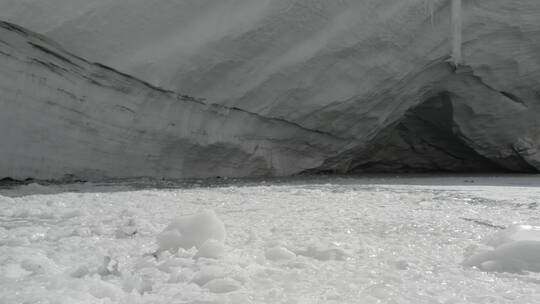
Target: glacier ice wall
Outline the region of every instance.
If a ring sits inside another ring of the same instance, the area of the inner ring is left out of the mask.
[[[368,0],[364,1],[278,0],[257,1],[239,0],[210,1],[164,0],[72,1],[70,6],[63,0],[48,1],[26,0],[0,3],[0,16],[44,33],[83,57],[102,62],[154,84],[205,99],[209,102],[245,110],[259,116],[332,138],[336,143],[323,144],[323,139],[313,141],[325,147],[312,149],[316,160],[286,172],[339,172],[440,170],[445,171],[479,171],[504,170],[534,173],[540,166],[540,92],[540,2],[533,0],[514,2],[499,0],[462,1],[460,18],[462,31],[459,66],[452,65],[452,41],[459,41],[458,36],[452,34],[452,0]],[[61,13],[54,13],[54,5],[62,6]],[[33,13],[48,10],[51,15]],[[435,112],[440,121],[432,121]],[[6,13],[5,6],[9,6],[12,12]]]
[[[316,130],[310,130],[283,120],[268,118],[236,108],[207,104],[198,99],[159,88],[103,65],[89,62],[65,51],[53,42],[13,24],[0,21],[0,178],[77,179],[97,180],[109,178],[127,178],[144,177],[167,178],[233,176],[284,175],[296,173],[320,165],[328,153],[332,154],[348,143],[343,140]]]
[[[19,24],[46,35],[82,57],[101,62],[155,84],[221,103],[226,103],[263,113],[293,118],[329,104],[350,99],[365,99],[385,85],[395,85],[433,60],[450,55],[453,36],[459,44],[459,35],[451,33],[451,4],[462,2],[453,0],[365,0],[361,1],[281,0],[225,0],[221,1],[157,0],[119,0],[111,1],[55,0],[51,1],[29,0],[8,0],[0,2],[0,18]],[[454,24],[462,24],[463,37],[462,58],[469,66],[511,69],[507,61],[515,61],[516,69],[520,69],[537,59],[533,51],[537,47],[540,10],[537,0],[524,0],[517,3],[500,0],[463,1],[462,13]],[[496,77],[505,77],[503,70],[499,73],[474,71],[495,87],[512,86],[518,81],[512,77],[494,82]]]

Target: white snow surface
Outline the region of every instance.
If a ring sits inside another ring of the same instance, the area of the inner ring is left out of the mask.
[[[0,189],[0,303],[363,303],[540,303],[540,274],[532,267],[497,267],[503,264],[469,262],[487,254],[511,261],[513,266],[534,265],[540,258],[539,223],[540,178],[532,176],[500,177],[454,177],[374,178],[312,178],[251,182],[234,182],[218,185],[193,184],[158,187],[151,183],[123,184],[32,185]],[[158,250],[157,236],[169,227],[182,227],[183,234],[201,230],[201,226],[186,230],[199,213],[209,215],[210,223],[224,223],[223,238],[208,238],[198,249]]]

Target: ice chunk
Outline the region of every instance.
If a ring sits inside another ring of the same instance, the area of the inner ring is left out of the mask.
[[[188,267],[193,264],[193,260],[191,258],[190,260],[183,258],[171,258],[164,261],[157,266],[158,269],[166,273],[171,273],[175,269],[177,268]],[[186,269],[188,268],[183,268]]]
[[[265,253],[266,259],[274,261],[285,260],[290,260],[295,258],[296,254],[283,247],[279,246],[275,246],[266,250]]]
[[[20,264],[10,263],[12,264],[2,265],[0,268],[0,278],[17,279],[19,279],[24,276],[32,274],[33,273],[22,268]]]
[[[204,258],[208,258],[217,259],[223,256],[225,251],[223,243],[214,239],[210,239],[206,241],[205,241],[199,249],[195,256],[195,258],[204,257]]]
[[[138,270],[146,268],[152,268],[157,267],[157,263],[155,259],[151,256],[143,256],[145,257],[138,258],[135,263],[134,266],[136,270]]]
[[[88,291],[91,295],[97,298],[102,299],[108,298],[114,301],[121,297],[123,293],[121,289],[115,285],[111,283],[105,281],[99,280],[101,281],[93,281],[91,286]]]
[[[89,268],[83,265],[79,267],[71,273],[71,276],[75,278],[81,278],[89,274]]]
[[[171,273],[167,282],[172,284],[182,282],[188,282],[193,273],[192,274],[192,270],[188,268],[183,268],[185,269],[177,269],[173,272]]]
[[[505,272],[520,273],[525,271],[540,272],[540,227],[525,225],[514,225],[496,234],[489,239],[487,243],[495,249],[477,253],[466,259],[463,263],[466,266],[474,266],[486,271]]]
[[[221,279],[215,279],[209,282],[202,287],[205,288],[209,290],[210,292],[215,293],[227,293],[235,291],[239,289],[240,287],[240,283],[233,279],[229,278],[225,278]]]
[[[92,235],[92,230],[88,227],[78,227],[74,229],[71,234],[73,236],[88,237]]]
[[[246,244],[249,244],[254,242],[258,239],[258,235],[257,234],[254,230],[250,230],[249,233],[249,235],[246,241]]]
[[[9,236],[8,237],[8,238],[1,240],[0,241],[0,246],[9,246],[13,247],[22,246],[28,245],[30,243],[27,237]]]
[[[502,245],[490,251],[479,253],[466,260],[463,264],[466,266],[475,266],[483,270],[488,271],[505,272],[520,273],[524,271],[540,272],[540,241],[514,241]]]
[[[27,271],[28,271],[35,275],[50,274],[58,274],[62,272],[61,268],[52,260],[43,253],[36,252],[31,256],[21,256],[21,267]]]
[[[213,280],[223,278],[227,276],[227,273],[223,268],[215,266],[206,266],[196,273],[192,280],[192,282],[200,286],[203,286],[209,282]]]
[[[108,256],[105,256],[103,260],[103,264],[99,267],[97,272],[102,276],[107,276],[109,275],[118,276],[120,275],[118,263],[117,261]]]
[[[497,233],[492,236],[487,240],[487,244],[493,247],[497,247],[504,244],[515,241],[521,241],[525,240],[534,241],[540,241],[540,227],[536,226],[528,225],[513,225]]]
[[[397,268],[395,269],[403,270],[407,270],[409,267],[409,263],[405,260],[399,260],[395,262],[394,265]]]
[[[18,209],[14,212],[13,217],[20,218],[27,218],[31,216],[31,211],[26,209]]]
[[[116,231],[115,234],[116,238],[124,238],[133,237],[136,233],[137,235],[138,229],[135,221],[133,218],[129,218],[124,224],[119,226]]]
[[[178,230],[165,230],[159,234],[158,235],[156,239],[160,251],[169,250],[178,250],[178,248],[182,247],[186,244],[185,243],[183,236]]]
[[[213,210],[208,210],[195,215],[180,217],[176,219],[161,233],[157,237],[157,241],[160,251],[169,250],[176,250],[179,248],[189,249],[195,247],[199,249],[208,239],[213,239],[219,242],[223,242],[225,238],[225,228],[223,222],[218,218]]]
[[[320,244],[314,244],[309,246],[304,250],[300,250],[296,251],[297,254],[319,260],[323,261],[334,260],[344,260],[347,254],[344,250],[336,246],[328,246]]]
[[[163,282],[169,278],[169,275],[160,271],[159,269],[155,268],[147,268],[131,273],[127,273],[123,274],[120,278],[122,285],[123,290],[127,292],[131,292],[135,290],[141,295],[152,291],[157,282]]]
[[[78,217],[84,216],[85,214],[82,210],[76,209],[69,211],[62,215],[62,218],[66,220],[69,219],[73,218]]]

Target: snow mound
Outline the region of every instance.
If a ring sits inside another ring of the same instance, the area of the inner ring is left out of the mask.
[[[463,263],[465,266],[476,267],[485,271],[499,272],[522,273],[526,271],[533,272],[540,272],[540,227],[527,225],[514,225],[492,236],[487,242],[493,249],[477,253],[466,259]]]
[[[176,219],[162,232],[157,237],[157,242],[159,247],[159,251],[163,251],[167,250],[172,251],[176,251],[180,248],[187,249],[194,247],[201,250],[206,241],[212,239],[218,242],[223,243],[225,239],[225,228],[223,223],[217,216],[213,210],[207,210],[198,214],[187,216],[183,216]]]

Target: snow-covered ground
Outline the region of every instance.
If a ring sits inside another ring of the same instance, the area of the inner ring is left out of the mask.
[[[540,178],[531,176],[497,177],[425,177],[402,178],[375,177],[353,178],[314,178],[251,182],[236,182],[211,185],[194,183],[177,185],[144,183],[84,184],[43,186],[35,184],[0,190],[0,303],[351,303],[540,303],[540,254],[540,230],[533,225],[540,225]],[[176,248],[183,247],[187,236],[206,239],[190,239],[198,248],[166,251],[177,232]],[[222,240],[222,221],[226,232],[224,245]],[[176,218],[199,213],[197,218]],[[207,233],[208,224],[216,229]]]

